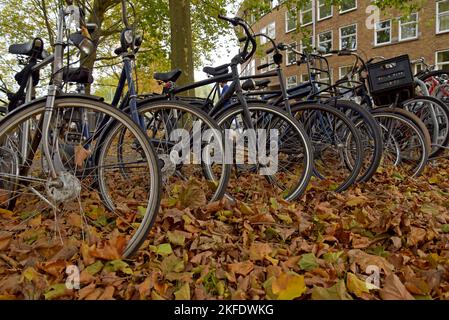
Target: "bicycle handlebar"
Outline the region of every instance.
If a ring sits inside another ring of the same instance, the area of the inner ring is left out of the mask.
[[[257,43],[251,31],[246,22],[242,19],[238,17],[231,18],[223,15],[218,15],[218,18],[222,20],[226,21],[230,23],[235,27],[237,26],[241,26],[245,32],[246,36],[245,38],[243,37],[238,40],[242,40],[241,42],[245,41],[245,43],[244,47],[242,51],[239,55],[242,60],[242,62],[246,62],[247,61],[255,54],[257,47]],[[251,50],[248,54],[248,49],[251,43],[252,47]]]

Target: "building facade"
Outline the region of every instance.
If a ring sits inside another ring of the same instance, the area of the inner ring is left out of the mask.
[[[449,0],[434,1],[430,0],[426,1],[420,10],[407,15],[395,10],[387,10],[380,12],[378,21],[376,17],[376,11],[370,0],[344,0],[340,6],[332,5],[330,0],[311,0],[302,9],[290,8],[282,1],[275,0],[270,11],[256,21],[251,14],[245,12],[241,13],[246,20],[252,22],[253,31],[267,34],[274,38],[276,42],[293,44],[301,51],[319,46],[329,50],[347,49],[354,50],[366,59],[376,56],[381,56],[388,58],[404,54],[409,54],[411,61],[424,56],[426,63],[433,65],[440,69],[449,69]],[[284,56],[284,69],[288,88],[307,80],[308,76],[306,66],[298,66],[295,62],[297,58],[293,52],[287,52]],[[331,80],[335,81],[345,75],[348,69],[354,62],[354,57],[330,55],[325,55],[330,63]],[[265,50],[259,50],[258,54],[245,67],[243,72],[247,75],[261,73],[267,70],[257,70],[257,66],[267,63],[273,57],[265,54]],[[423,66],[417,63],[412,67],[416,73]],[[272,79],[271,87],[278,87],[278,79]],[[269,47],[261,37],[260,43],[263,48]],[[327,76],[321,75],[321,81],[326,81]]]

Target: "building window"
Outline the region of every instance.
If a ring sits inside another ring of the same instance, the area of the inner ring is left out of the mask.
[[[375,28],[375,45],[379,45],[391,43],[391,20],[387,20],[376,23]]]
[[[295,9],[294,9],[286,12],[285,16],[286,22],[285,29],[286,27],[286,33],[290,32],[296,29],[296,22],[297,14]]]
[[[437,17],[436,30],[437,33],[445,32],[449,31],[449,0],[445,0],[441,1],[437,1],[436,4],[436,13]]]
[[[358,25],[355,24],[340,28],[340,50],[345,49],[352,50],[356,50],[357,48],[357,26]]]
[[[416,63],[413,65],[414,73],[415,75],[422,71],[424,68],[423,64],[421,63]]]
[[[351,70],[352,72],[352,68],[353,66],[351,65],[349,66],[345,66],[339,67],[339,79],[341,79],[347,75]]]
[[[270,37],[270,38],[275,39],[276,35],[276,26],[275,22],[271,22],[267,27],[261,29],[260,33],[265,34]],[[268,40],[264,37],[260,37],[261,44],[265,44],[267,41]]]
[[[351,11],[356,9],[357,7],[357,0],[342,0],[340,4],[340,14],[343,13]]]
[[[318,36],[318,45],[319,47],[323,47],[325,49],[325,53],[329,53],[332,49],[332,31],[328,31],[326,32],[320,33]]]
[[[313,19],[312,12],[312,1],[308,1],[308,2],[304,4],[304,5],[300,11],[300,20],[301,26],[305,26],[311,24]]]
[[[329,74],[328,72],[320,72],[319,76],[318,74],[318,79],[320,83],[325,83],[330,85],[331,83],[332,74],[332,70],[329,70]]]
[[[286,65],[289,66],[289,65],[296,64],[297,59],[297,55],[296,54],[293,50],[289,49],[287,51],[287,56]],[[296,49],[297,44],[298,43],[294,42],[289,45],[290,47],[294,47]]]
[[[297,77],[298,76],[295,75],[287,77],[287,81],[286,86],[287,84],[287,89],[293,88],[293,87],[297,86]]]
[[[436,52],[436,69],[447,70],[449,70],[449,50],[445,50],[447,51],[442,51]]]
[[[303,38],[300,43],[300,52],[305,53],[311,53],[313,48],[312,47],[312,37],[306,37],[308,38]]]
[[[323,20],[332,17],[333,13],[333,11],[332,2],[331,2],[327,0],[318,0],[318,20]]]
[[[413,12],[410,16],[406,17],[401,17],[401,19],[399,19],[399,41],[407,40],[412,39],[416,39],[418,36],[418,14]]]
[[[264,57],[260,59],[260,65],[265,65],[267,62],[267,57]],[[260,70],[261,73],[265,73],[267,70],[267,68],[264,68]]]
[[[243,68],[241,75],[243,77],[247,76],[251,76],[255,75],[255,60],[253,59],[245,66]]]
[[[301,77],[301,81],[302,83],[306,82],[310,80],[310,77],[308,73],[304,74],[302,74]]]
[[[275,66],[273,58],[274,54],[275,53],[273,53],[268,56],[268,62],[269,66],[268,67],[268,71],[272,71],[272,70],[276,69],[276,64]]]

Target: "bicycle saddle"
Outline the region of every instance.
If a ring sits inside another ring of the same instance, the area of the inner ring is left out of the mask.
[[[207,73],[208,75],[215,76],[223,75],[228,73],[228,69],[229,65],[228,64],[217,67],[205,67],[203,68],[203,72]]]
[[[171,71],[164,73],[154,73],[154,79],[158,81],[167,82],[176,82],[179,77],[181,76],[182,72],[180,69],[175,69]]]
[[[43,49],[44,45],[43,40],[39,38],[36,38],[28,42],[21,44],[16,44],[10,45],[9,49],[9,53],[19,55],[23,55],[36,58],[37,59],[42,60],[49,56],[49,54]]]
[[[257,88],[261,89],[266,88],[271,81],[268,79],[259,80],[247,79],[242,85],[242,89],[246,91],[253,90],[254,90]]]

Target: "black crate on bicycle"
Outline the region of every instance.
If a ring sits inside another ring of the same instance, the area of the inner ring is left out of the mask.
[[[414,96],[414,78],[411,68],[409,56],[407,54],[367,65],[368,71],[368,76],[370,92],[373,98],[374,102],[377,106],[390,105],[396,102],[401,102],[411,98]]]

